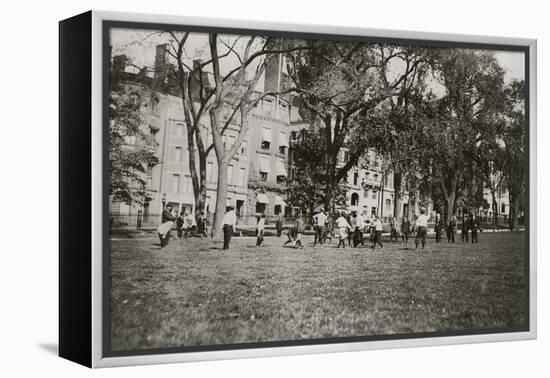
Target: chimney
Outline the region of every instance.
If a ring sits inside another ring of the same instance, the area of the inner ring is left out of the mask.
[[[112,71],[115,72],[123,72],[125,71],[128,60],[127,56],[123,54],[121,55],[117,55],[113,57],[112,67]]]
[[[163,81],[168,75],[168,70],[169,68],[167,56],[168,52],[168,44],[161,44],[156,46],[156,51],[154,67],[154,79],[156,80]]]

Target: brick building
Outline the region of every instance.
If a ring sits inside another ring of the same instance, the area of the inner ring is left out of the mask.
[[[148,198],[144,205],[111,204],[111,213],[139,215],[141,221],[146,224],[155,224],[165,204],[171,204],[176,211],[194,212],[195,203],[189,165],[189,154],[184,113],[176,83],[172,83],[168,73],[175,68],[168,62],[167,45],[158,45],[155,52],[155,67],[138,69],[127,64],[127,59],[123,54],[112,58],[111,82],[114,89],[148,88],[154,94],[143,102],[142,112],[144,119],[143,130],[153,136],[158,144],[157,153],[161,163],[147,171],[147,186]],[[249,131],[228,168],[228,188],[226,205],[234,205],[241,224],[254,224],[257,213],[265,213],[269,217],[276,215],[293,216],[286,196],[287,180],[292,179],[292,165],[288,163],[292,156],[292,140],[298,131],[310,125],[300,118],[290,95],[265,96],[249,114]],[[393,214],[394,191],[391,174],[383,174],[379,156],[372,151],[369,155],[368,168],[353,168],[348,174],[347,180],[350,189],[347,195],[347,209],[356,209],[369,216],[376,213],[387,217]],[[266,71],[255,90],[261,93],[278,91],[289,83],[284,57],[280,55],[269,58]],[[215,207],[217,192],[217,162],[213,149],[208,156],[206,169],[207,185],[206,211],[211,214]],[[224,143],[231,146],[236,139],[239,129],[237,118],[222,135]],[[205,116],[201,121],[200,131],[207,146],[212,143],[209,118]],[[411,215],[418,211],[418,205],[410,202],[406,193],[403,197],[403,213]],[[344,164],[347,151],[341,151],[340,163]],[[205,72],[202,81],[208,84],[209,78]],[[223,116],[226,120],[230,113],[228,108]]]

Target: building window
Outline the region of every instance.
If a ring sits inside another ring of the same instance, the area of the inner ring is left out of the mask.
[[[185,176],[184,179],[184,192],[187,194],[192,194],[193,192],[192,178],[189,176]]]
[[[256,213],[260,213],[261,214],[265,212],[266,208],[266,204],[257,202],[256,205]]]
[[[137,141],[137,139],[135,135],[126,135],[124,139],[125,139],[125,144],[128,145],[135,145]]]
[[[175,147],[174,161],[177,162],[182,162],[183,152],[183,151],[182,147]]]
[[[173,174],[172,177],[172,193],[179,193],[180,183],[180,175],[178,174]]]
[[[387,174],[384,178],[384,185],[387,186],[388,186],[388,178]]]
[[[242,200],[237,200],[236,203],[236,215],[239,217],[243,215],[243,209],[244,201]]]
[[[372,199],[377,199],[378,197],[378,192],[377,192],[373,190],[372,193]]]
[[[214,171],[212,162],[207,162],[206,172],[207,180],[208,181],[213,183],[217,182],[217,173]]]
[[[351,206],[358,206],[359,204],[359,195],[356,193],[352,193],[351,198]]]
[[[281,212],[281,205],[275,205],[274,208],[274,213],[275,215],[279,215]]]
[[[264,107],[263,105],[264,110],[268,112],[270,114],[273,110],[273,100],[269,99],[264,99],[263,103]]]
[[[281,131],[280,133],[279,131],[279,153],[285,155],[288,147],[289,147],[289,145],[287,135],[286,133]]]
[[[111,205],[111,212],[114,213],[120,213],[120,202],[112,202]]]
[[[261,149],[264,150],[270,150],[271,143],[272,141],[271,134],[271,129],[269,128],[264,127],[262,130]]]
[[[285,176],[280,175],[276,177],[276,182],[279,184],[284,184],[286,180],[286,176]]]
[[[259,177],[259,181],[267,181],[267,176],[268,176],[267,172],[260,172]]]
[[[353,180],[353,184],[356,185],[358,185],[359,175],[359,173],[358,172],[354,172]]]
[[[506,206],[505,203],[502,203],[501,206],[501,213],[504,214],[505,214],[506,210]]]
[[[245,187],[246,185],[245,178],[246,180],[245,172],[245,168],[240,168],[239,173],[239,175],[238,182],[240,186]]]
[[[184,125],[180,124],[176,124],[175,127],[175,135],[179,137],[183,137],[184,133]]]
[[[391,199],[386,199],[386,208],[387,210],[391,210]]]
[[[376,207],[372,207],[371,212],[371,216],[377,215],[377,209]]]

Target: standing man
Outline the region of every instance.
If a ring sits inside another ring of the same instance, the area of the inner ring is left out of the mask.
[[[257,227],[257,238],[256,247],[260,246],[264,239],[265,219],[265,213],[262,213],[261,217],[258,218]]]
[[[374,250],[376,246],[376,244],[380,245],[380,248],[383,249],[383,246],[381,242],[381,237],[383,229],[383,227],[378,215],[374,215],[374,220],[373,218],[372,226],[374,229],[374,236],[372,248]]]
[[[415,246],[415,250],[417,249],[420,241],[422,245],[422,249],[424,249],[426,241],[427,229],[428,221],[428,217],[425,213],[425,209],[421,208],[423,209],[420,209],[420,214],[417,219],[415,224],[416,228]]]
[[[176,220],[176,224],[177,238],[182,238],[183,233],[184,217],[184,213],[182,210]]]
[[[471,233],[472,233],[471,237],[472,243],[478,243],[478,231],[480,226],[479,219],[475,214],[471,215],[470,223]]]
[[[359,234],[360,234],[358,222],[359,221],[357,211],[353,210],[350,218],[349,223],[351,227],[351,231],[353,242],[353,247],[356,247],[360,242],[360,238]]]
[[[305,229],[304,222],[301,216],[300,212],[298,212],[296,220],[294,224],[295,245],[295,248],[300,248],[300,249],[304,248],[303,244],[302,243],[302,236],[304,232]]]
[[[345,240],[347,237],[347,231],[352,229],[349,223],[345,217],[345,212],[342,211],[336,221],[336,224],[338,228],[339,242],[337,248],[339,248],[341,244],[344,249],[345,247]]]
[[[408,243],[408,237],[410,230],[410,222],[406,216],[405,215],[402,219],[401,226],[401,234],[402,240],[404,243]]]
[[[206,219],[204,211],[202,212],[201,212],[197,220],[197,232],[200,236],[201,238],[206,237],[207,237],[206,223]]]
[[[325,232],[326,228],[325,227],[327,219],[327,217],[325,213],[323,208],[321,208],[319,213],[315,214],[313,217],[318,237],[314,241],[314,245],[315,247],[316,241],[319,241],[319,244],[323,244],[325,240]]]
[[[443,230],[444,226],[443,222],[439,213],[436,213],[435,223],[435,227],[436,243],[440,243],[441,241],[441,234]]]
[[[449,242],[455,243],[455,237],[457,230],[457,219],[456,215],[452,215],[449,221],[449,226],[448,224],[449,232]]]
[[[223,222],[223,230],[224,242],[223,249],[225,250],[229,249],[230,241],[233,233],[236,229],[236,217],[233,206],[228,206],[226,210],[226,214],[224,215]]]
[[[364,239],[363,230],[365,223],[363,217],[359,212],[357,215],[356,229],[358,241],[358,245],[360,242],[361,246],[364,246]]]
[[[184,219],[183,229],[184,233],[183,234],[184,238],[186,238],[191,234],[192,234],[196,227],[196,224],[194,216],[190,213],[186,213]]]
[[[392,244],[394,237],[395,239],[395,241],[398,242],[397,223],[397,219],[394,217],[392,217],[390,223],[390,241]]]
[[[176,218],[172,213],[172,207],[169,203],[163,211],[161,218],[161,225],[157,229],[158,235],[160,240],[161,248],[165,247],[169,242],[170,236],[170,232]]]
[[[275,224],[276,228],[277,237],[280,237],[282,233],[283,222],[283,218],[282,215],[279,215],[277,219]]]

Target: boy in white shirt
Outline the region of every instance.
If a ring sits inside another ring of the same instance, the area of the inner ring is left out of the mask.
[[[424,249],[426,241],[427,229],[428,217],[425,213],[425,209],[421,208],[420,211],[421,214],[418,217],[415,224],[416,228],[415,247],[416,245],[415,250],[418,248],[420,241],[422,245],[422,249]]]
[[[263,241],[264,240],[263,233],[264,235],[265,221],[265,214],[264,212],[258,220],[257,225],[257,238],[256,247],[259,247]]]
[[[379,248],[383,249],[383,246],[381,242],[381,237],[383,229],[383,228],[382,224],[377,215],[374,215],[374,218],[372,222],[372,226],[374,229],[374,233],[373,244],[372,248],[375,249],[377,243],[381,247]]]
[[[339,243],[337,247],[338,248],[339,248],[341,244],[344,249],[345,247],[345,241],[347,237],[347,231],[352,229],[350,225],[344,216],[345,214],[346,213],[342,212],[336,221],[336,224],[338,228],[339,239]]]

